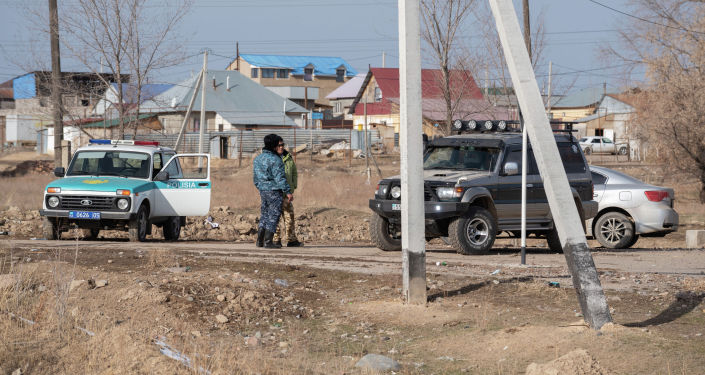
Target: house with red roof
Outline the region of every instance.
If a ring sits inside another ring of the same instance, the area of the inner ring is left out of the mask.
[[[367,123],[369,128],[377,128],[383,138],[388,138],[399,132],[400,123],[399,108],[399,68],[370,68],[350,108],[352,114],[355,128],[362,129]],[[474,120],[505,120],[510,119],[510,113],[506,109],[495,107],[485,99],[470,72],[465,70],[452,70],[450,74],[451,119]],[[446,120],[448,112],[441,83],[441,71],[437,69],[422,69],[422,113],[424,124],[424,132],[430,136],[441,134],[441,126]]]

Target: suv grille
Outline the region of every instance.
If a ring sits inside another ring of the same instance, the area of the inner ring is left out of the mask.
[[[95,209],[106,210],[115,209],[114,205],[115,197],[87,196],[60,196],[60,206],[62,209],[81,210]]]

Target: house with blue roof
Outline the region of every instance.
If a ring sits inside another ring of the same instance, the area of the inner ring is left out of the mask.
[[[327,96],[339,87],[355,77],[357,72],[353,67],[340,57],[271,55],[257,54],[240,54],[228,65],[227,70],[236,70],[245,76],[274,92],[308,109],[331,109],[331,102]]]

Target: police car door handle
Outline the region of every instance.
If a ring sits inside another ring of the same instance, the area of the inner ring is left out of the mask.
[[[530,188],[535,186],[532,184],[526,184],[526,187]]]
[[[201,182],[203,183],[199,183],[198,186],[205,187],[203,186],[208,186],[208,183],[207,183]]]

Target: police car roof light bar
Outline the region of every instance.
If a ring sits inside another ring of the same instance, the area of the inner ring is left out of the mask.
[[[88,141],[91,144],[126,145],[131,145],[154,146],[159,146],[159,142],[153,141],[145,141],[123,140],[118,140],[96,139],[92,139]]]

